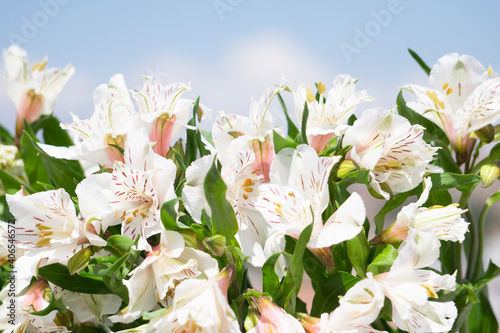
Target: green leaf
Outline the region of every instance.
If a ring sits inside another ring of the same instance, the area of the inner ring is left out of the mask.
[[[316,288],[311,310],[311,316],[320,317],[322,313],[330,313],[339,306],[339,296],[343,296],[349,289],[357,283],[360,279],[346,272],[338,272],[326,279]]]
[[[32,185],[34,188],[38,181],[46,183],[50,182],[49,176],[45,167],[44,166],[43,161],[38,151],[34,146],[26,133],[22,135],[20,140],[21,144],[21,154],[24,164],[25,172],[31,185]],[[45,190],[39,186],[38,186],[37,190]]]
[[[168,201],[163,204],[161,210],[161,220],[166,230],[171,230],[176,231],[180,229],[181,229],[177,223],[177,217],[178,217],[177,213],[175,209],[175,205],[182,199],[178,197]]]
[[[0,169],[0,184],[2,185],[4,190],[9,194],[14,194],[20,190],[23,184],[26,188],[27,186],[22,183],[16,179],[11,175],[2,169]],[[28,191],[29,191],[29,187],[28,186]]]
[[[287,133],[291,138],[295,138],[298,135],[299,131],[295,124],[294,123],[289,116],[286,106],[280,93],[276,93],[281,106],[283,110],[287,121],[288,133]]]
[[[345,189],[346,188],[353,184],[369,184],[370,174],[369,176],[370,171],[366,169],[361,169],[350,172],[339,182],[340,186]]]
[[[303,276],[304,267],[303,262],[304,255],[307,244],[309,242],[313,227],[312,223],[304,229],[301,233],[296,244],[292,257],[292,272],[295,284],[295,293],[298,295],[301,287]]]
[[[347,241],[347,250],[349,259],[358,274],[362,277],[366,277],[366,270],[367,262],[370,251],[370,246],[367,240],[364,230],[362,230],[353,238]]]
[[[455,188],[463,192],[471,192],[474,188],[477,185],[481,182],[481,178],[479,175],[467,174],[457,174],[445,172],[443,173],[439,173],[431,174],[430,176],[432,183],[432,191],[441,190]]]
[[[489,155],[491,158],[500,159],[500,143],[498,143],[490,150],[490,154]]]
[[[298,136],[299,140],[296,139],[296,141],[302,144],[308,144],[307,135],[307,124],[309,113],[307,102],[307,100],[304,105],[304,110],[303,110],[301,126],[300,136],[296,135]]]
[[[275,253],[267,259],[263,266],[262,270],[263,292],[270,294],[275,299],[280,289],[280,282],[278,277],[275,271],[275,265],[281,253]]]
[[[437,139],[433,141],[435,147],[439,147],[442,148],[437,151],[437,165],[443,168],[445,171],[458,174],[463,173],[459,167],[456,162],[453,158],[447,144],[444,142]]]
[[[498,332],[498,323],[495,317],[495,314],[487,297],[483,292],[480,292],[478,296],[480,302],[473,304],[472,308],[468,317],[468,326],[469,332],[496,333]]]
[[[187,129],[186,143],[185,158],[185,165],[188,166],[195,160],[196,160],[198,148],[198,139],[197,135],[196,130],[192,129]],[[194,104],[193,109],[193,116],[187,124],[191,126],[196,126],[196,118],[198,113],[200,97],[198,97]]]
[[[273,130],[273,141],[275,153],[277,154],[284,148],[294,148],[294,149],[299,145],[293,141],[287,139],[278,134],[277,132]]]
[[[347,247],[347,242],[342,242],[340,243],[335,245],[334,244],[332,253],[334,260],[335,266],[335,270],[338,271],[343,271],[350,272],[352,269],[352,264],[350,260],[349,259]]]
[[[313,284],[319,284],[328,277],[328,272],[327,274],[326,268],[316,255],[314,255],[306,246],[305,252],[303,258],[303,265],[304,269],[309,277],[310,277]],[[285,251],[290,254],[294,253],[297,240],[291,236],[285,235],[286,243]]]
[[[15,142],[13,138],[9,132],[2,126],[0,124],[0,142],[6,145],[15,145]]]
[[[126,264],[126,262],[129,257],[131,253],[129,252],[124,255],[113,264],[113,265],[103,272],[106,276],[103,276],[103,282],[105,283],[106,287],[110,289],[113,293],[119,296],[127,303],[129,302],[129,298],[128,291],[127,287],[123,283],[123,279],[125,274],[121,274],[121,270]]]
[[[28,146],[30,143],[37,153],[41,160],[49,178],[49,182],[57,188],[64,188],[72,197],[76,197],[75,189],[77,184],[85,178],[84,174],[76,168],[68,161],[51,157],[43,151],[32,137],[26,136],[29,141],[25,142]],[[22,141],[26,138],[24,135]],[[35,180],[39,181],[42,179],[37,179]]]
[[[101,280],[82,276],[78,274],[70,275],[67,267],[58,263],[51,264],[41,267],[38,270],[39,275],[62,288],[75,292],[89,294],[113,294],[106,286],[105,283]]]
[[[128,237],[120,235],[113,235],[107,239],[107,242],[106,249],[113,252],[116,252],[118,255],[120,257],[127,253],[135,243],[136,242]]]
[[[424,135],[424,141],[428,142],[436,140],[440,140],[445,143],[449,144],[449,141],[445,133],[435,124],[431,121],[419,114],[413,110],[407,107],[406,102],[403,97],[402,91],[400,91],[397,98],[397,106],[399,114],[407,119],[413,125],[419,124],[425,128]]]
[[[389,271],[398,254],[397,250],[391,245],[385,245],[385,247],[381,253],[379,253],[368,267],[368,271],[375,275]]]
[[[420,66],[429,77],[431,70],[431,69],[421,58],[418,54],[409,48],[408,47],[408,51],[412,57]]]
[[[226,196],[227,187],[222,179],[218,170],[214,162],[207,174],[204,183],[204,189],[207,201],[211,209],[213,228],[212,230],[213,234],[220,234],[230,240],[238,230],[238,225],[234,210],[231,204],[227,201]]]
[[[477,280],[474,285],[474,289],[476,292],[480,290],[488,283],[492,280],[500,275],[500,268],[497,266],[490,260],[487,271],[482,275],[482,277]]]

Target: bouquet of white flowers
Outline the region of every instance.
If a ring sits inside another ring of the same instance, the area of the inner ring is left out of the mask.
[[[468,208],[470,197],[479,184],[487,188],[499,179],[500,144],[486,145],[500,140],[500,126],[493,126],[500,117],[500,80],[491,68],[486,69],[473,57],[447,53],[430,69],[413,51],[409,51],[429,76],[429,88],[410,84],[400,88],[414,94],[414,102],[406,102],[400,91],[395,109],[371,108],[357,115],[356,105],[374,100],[366,91],[356,91],[356,79],[346,74],[336,76],[330,89],[320,81],[314,90],[301,84],[295,89],[286,81],[265,91],[260,100],[251,102],[249,117],[219,112],[210,132],[196,126],[211,110],[196,100],[184,99],[184,93],[191,90],[190,85],[178,82],[165,86],[148,76],[139,91],[129,91],[120,73],[94,91],[95,111],[91,118],[62,125],[52,114],[57,96],[75,71],[70,64],[64,69],[46,68],[46,60],[31,66],[23,49],[13,45],[4,52],[6,86],[18,112],[15,135],[0,127],[0,220],[0,276],[1,328],[6,332],[396,332],[400,330],[412,332],[497,332],[498,325],[488,300],[487,283],[500,274],[500,270],[493,262],[483,268],[484,222],[491,205],[500,200],[500,190],[490,195],[477,219]],[[310,278],[315,294],[309,306],[298,297],[305,274]],[[273,102],[281,105],[287,129],[274,127],[270,107]],[[364,207],[368,196],[385,202],[376,216],[368,216]],[[282,95],[291,93],[298,125],[292,121]],[[248,268],[256,267],[261,279],[249,279]],[[454,204],[451,189],[462,195]],[[384,221],[390,212],[396,220]]]

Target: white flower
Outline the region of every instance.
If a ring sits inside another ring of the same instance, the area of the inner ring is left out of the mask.
[[[319,101],[317,101],[310,88],[300,84],[297,90],[293,92],[296,116],[299,123],[302,119],[305,102],[307,103],[309,114],[307,122],[307,133],[308,142],[319,154],[324,148],[330,139],[337,137],[344,133],[349,127],[347,124],[349,117],[355,113],[357,105],[363,102],[373,100],[364,90],[359,92],[355,92],[355,84],[357,80],[351,77],[347,74],[341,74],[334,79],[332,88],[327,94],[325,85],[321,82],[318,83]]]
[[[376,275],[375,279],[381,283],[386,297],[391,300],[393,312],[393,320],[399,328],[412,332],[441,332],[450,330],[457,316],[457,310],[453,302],[438,302],[430,301],[429,298],[437,298],[437,290],[455,290],[455,276],[445,275],[439,275],[430,270],[423,270],[419,268],[430,266],[438,257],[440,244],[432,229],[428,228],[422,229],[411,229],[409,233],[408,242],[404,243],[399,250],[399,254],[389,272]]]
[[[177,287],[175,293],[172,306],[168,312],[151,320],[144,332],[169,332],[174,333],[186,331],[205,333],[215,333],[222,332],[235,333],[240,332],[239,324],[235,315],[229,304],[226,296],[227,290],[234,273],[234,267],[230,268],[228,267],[222,271],[216,276],[208,280],[191,279],[182,281]]]
[[[397,192],[405,192],[414,188],[421,182],[425,173],[441,171],[429,165],[437,149],[423,141],[423,127],[416,125],[411,125],[408,120],[401,116],[395,114],[395,109],[389,110],[379,108],[366,110],[346,133],[343,142],[344,146],[353,145],[347,156],[362,167],[369,170],[372,177],[371,185],[374,190],[386,199],[390,197],[388,191]]]
[[[154,151],[164,157],[169,150],[172,140],[178,136],[182,129],[187,128],[187,124],[191,115],[191,111],[190,107],[194,102],[180,98],[182,93],[187,90],[191,90],[190,85],[182,83],[173,83],[165,87],[158,82],[154,81],[151,77],[146,77],[142,90],[133,93],[138,109],[141,114],[141,119],[145,122],[145,126],[148,131],[150,141],[155,142]]]
[[[176,287],[182,280],[197,278],[205,279],[214,277],[218,272],[218,262],[206,253],[190,248],[184,246],[184,240],[181,234],[174,231],[161,231],[161,237],[160,244],[152,248],[143,262],[135,269],[130,273],[131,279],[124,281],[124,285],[128,288],[130,299],[127,312],[123,315],[113,316],[111,319],[116,322],[130,322],[138,318],[141,314],[143,310],[147,311],[152,310],[159,301],[165,306],[172,304],[172,299],[176,293]]]
[[[87,321],[98,322],[104,322],[103,316],[116,313],[120,308],[122,301],[119,296],[112,294],[106,294],[102,295],[98,294],[89,294],[73,292],[51,284],[53,292],[55,298],[61,300],[64,305],[68,310],[72,311],[78,322],[82,323]]]
[[[256,202],[255,206],[262,214],[271,227],[280,232],[298,238],[303,229],[310,224],[314,223],[311,239],[308,245],[313,248],[320,248],[330,246],[351,238],[361,231],[361,227],[365,218],[364,205],[359,195],[354,192],[324,224],[322,214],[329,204],[328,178],[331,170],[340,157],[319,157],[313,148],[307,145],[299,145],[296,149],[286,148],[281,150],[275,158],[271,167],[271,183],[260,185],[259,190],[259,196]]]
[[[432,185],[431,181],[429,177],[424,179],[424,190],[418,201],[410,204],[402,208],[398,214],[395,222],[389,227],[371,241],[372,244],[392,243],[398,241],[407,239],[409,229],[419,229],[429,227],[433,230],[437,238],[441,240],[463,242],[469,223],[464,220],[461,216],[467,210],[460,209],[457,204],[452,204],[445,207],[441,206],[421,207],[427,201]]]
[[[31,195],[25,196],[22,189],[14,195],[7,195],[7,201],[11,212],[14,216],[16,220],[16,237],[17,247],[36,253],[43,253],[44,257],[56,260],[60,262],[69,258],[76,252],[79,244],[88,240],[80,233],[84,223],[76,217],[76,212],[75,207],[69,195],[63,189],[35,193]]]
[[[255,326],[250,329],[246,327],[248,333],[282,332],[299,333],[305,333],[304,329],[299,321],[277,305],[264,296],[257,298],[251,297],[251,306],[256,312],[254,315],[257,322]]]
[[[468,135],[473,132],[500,119],[500,79],[493,77],[491,68],[485,69],[481,63],[471,56],[451,53],[440,58],[430,72],[429,81],[430,89],[415,85],[407,85],[402,88],[412,92],[417,96],[418,102],[407,102],[408,106],[420,114],[437,124],[446,134],[456,152],[460,162],[464,162],[473,145]]]
[[[24,127],[24,118],[29,124],[36,120],[42,115],[52,113],[54,110],[56,98],[66,84],[69,79],[74,73],[74,66],[68,65],[62,70],[55,68],[46,68],[47,58],[41,62],[31,66],[28,60],[26,51],[16,45],[11,45],[8,50],[4,50],[3,55],[5,67],[4,77],[6,84],[6,89],[9,96],[16,106],[17,112],[16,135],[20,136]]]
[[[140,238],[139,249],[149,249],[146,238],[163,230],[160,220],[160,209],[163,203],[176,197],[173,185],[176,172],[176,168],[173,162],[164,158],[153,152],[144,129],[130,133],[125,146],[123,158],[125,163],[115,161],[112,173],[107,173],[92,175],[83,180],[78,186],[76,190],[79,199],[80,209],[86,221],[86,232],[100,234],[112,225],[122,224],[122,234],[134,239]],[[89,234],[88,238],[97,245],[102,245],[103,241]]]
[[[123,161],[123,155],[118,148],[124,148],[127,134],[131,132],[137,128],[138,115],[134,108],[124,81],[123,75],[117,74],[110,79],[109,84],[103,84],[96,88],[94,95],[95,112],[89,120],[81,120],[77,117],[73,115],[73,123],[69,124],[61,124],[61,127],[68,130],[74,137],[75,145],[70,147],[59,147],[42,144],[39,145],[46,153],[56,158],[71,159],[81,159],[107,166],[112,166],[114,161]]]

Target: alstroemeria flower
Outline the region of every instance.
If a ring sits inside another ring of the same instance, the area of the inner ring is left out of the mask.
[[[113,165],[114,161],[119,161],[123,162],[123,155],[120,150],[124,148],[128,133],[133,132],[137,127],[138,115],[134,108],[122,75],[117,73],[110,80],[109,84],[101,84],[94,92],[94,99],[95,111],[91,118],[86,120],[81,120],[77,117],[73,115],[73,123],[69,124],[61,124],[61,127],[68,130],[74,137],[75,145],[70,147],[57,147],[44,144],[40,144],[41,148],[50,155],[57,158],[70,159],[79,159],[101,164],[109,167]]]
[[[154,81],[151,77],[146,77],[142,90],[132,93],[135,99],[141,114],[141,118],[144,122],[149,134],[149,140],[156,143],[153,149],[158,155],[165,156],[169,150],[172,140],[178,136],[182,129],[187,128],[187,124],[191,115],[190,107],[194,102],[180,98],[182,93],[187,90],[191,90],[190,84],[178,83],[173,83],[165,87],[158,82]]]
[[[297,238],[305,227],[313,223],[313,230],[308,245],[312,248],[321,248],[330,246],[352,238],[360,232],[365,218],[365,213],[363,201],[357,193],[353,193],[325,223],[323,223],[322,214],[327,207],[329,202],[328,179],[331,170],[334,164],[339,161],[340,157],[319,157],[314,149],[307,145],[299,145],[296,149],[286,148],[281,150],[275,158],[271,167],[271,183],[260,185],[259,190],[259,195],[255,205],[272,228],[280,232]]]
[[[273,133],[272,118],[269,110],[270,104],[276,95],[282,90],[289,89],[284,82],[283,84],[267,89],[259,101],[252,100],[250,108],[250,114],[248,118],[240,115],[228,115],[221,113],[214,123],[212,132],[213,138],[220,162],[224,166],[225,155],[240,151],[244,149],[249,149],[254,153],[255,159],[252,166],[257,176],[261,176],[264,182],[269,181],[269,175],[270,165],[274,156],[274,146],[272,141]],[[280,133],[283,132],[279,129],[275,129]]]
[[[307,122],[307,133],[308,142],[319,154],[330,140],[343,134],[349,127],[347,124],[349,117],[355,113],[357,104],[374,99],[364,91],[355,92],[355,84],[357,80],[346,74],[341,74],[334,79],[332,89],[326,93],[326,86],[320,81],[318,85],[319,102],[312,93],[310,88],[300,84],[297,90],[293,92],[295,106],[295,110],[298,121],[301,121],[305,103],[307,103],[309,114]]]
[[[74,73],[74,66],[68,65],[62,70],[55,68],[46,68],[47,58],[31,67],[26,51],[16,45],[11,45],[8,50],[4,50],[3,55],[5,67],[4,77],[6,84],[7,93],[17,107],[16,137],[19,138],[24,128],[24,118],[28,123],[32,123],[42,115],[52,113],[54,110],[56,98],[66,84],[69,79]]]
[[[116,322],[130,322],[138,318],[141,314],[143,310],[147,311],[152,310],[159,301],[165,306],[172,304],[172,299],[176,293],[176,287],[182,280],[197,278],[206,279],[214,277],[218,272],[218,262],[206,253],[184,246],[184,238],[178,232],[172,231],[162,231],[159,245],[155,246],[147,255],[146,259],[135,269],[130,273],[131,279],[124,281],[124,285],[128,287],[130,300],[126,314],[115,316],[111,319]]]
[[[430,72],[429,81],[430,89],[415,85],[407,85],[402,88],[412,92],[417,96],[418,102],[408,102],[407,105],[415,111],[432,121],[442,129],[446,134],[457,155],[459,162],[464,162],[473,146],[473,142],[470,138],[470,134],[500,119],[500,78],[493,78],[491,68],[485,69],[481,63],[471,56],[451,53],[440,58]]]
[[[146,328],[144,332],[161,332],[176,333],[183,332],[216,333],[220,332],[237,333],[241,332],[238,321],[233,311],[229,305],[226,294],[234,273],[234,267],[228,266],[216,276],[208,280],[190,279],[182,281],[176,288],[171,308],[164,314],[152,319]]]
[[[54,297],[62,302],[67,310],[71,311],[76,319],[75,322],[93,322],[95,323],[100,322],[104,323],[104,316],[116,313],[120,308],[122,300],[119,296],[112,294],[89,294],[73,292],[62,288],[56,285],[51,284]]]
[[[61,262],[71,257],[77,250],[80,244],[88,242],[87,238],[83,234],[83,222],[77,218],[75,207],[69,195],[62,189],[40,192],[25,196],[22,189],[14,195],[7,195],[7,201],[11,212],[16,219],[16,246],[34,253],[42,253],[44,257]]]
[[[339,301],[339,306],[329,315],[324,327],[324,333],[357,332],[381,332],[374,329],[369,326],[372,322],[376,320],[384,304],[385,297],[382,288],[377,281],[374,280],[371,273],[367,273],[367,278],[358,282],[351,288],[347,292]],[[325,315],[322,315],[322,321],[324,321]]]
[[[257,322],[253,328],[245,327],[248,333],[262,333],[279,332],[302,333],[306,332],[298,320],[289,314],[283,309],[264,296],[257,298],[252,297],[251,300],[250,308],[255,309],[249,311],[249,315],[255,316],[257,318],[254,318]]]
[[[440,243],[431,228],[422,228],[409,230],[408,241],[403,244],[398,251],[399,253],[389,272],[380,274],[374,277],[382,286],[386,297],[390,299],[392,306],[393,320],[400,329],[412,332],[441,332],[450,330],[457,316],[457,310],[453,302],[438,302],[430,301],[429,298],[437,298],[437,290],[455,290],[455,275],[439,275],[430,270],[422,270],[421,268],[429,266],[438,258]]]
[[[427,201],[432,185],[430,178],[428,177],[424,179],[424,189],[418,201],[410,204],[402,208],[398,214],[395,222],[371,241],[372,244],[387,244],[403,240],[407,240],[409,229],[418,229],[428,227],[432,228],[437,238],[441,240],[462,242],[465,238],[465,234],[469,223],[460,216],[467,211],[459,208],[457,204],[452,204],[445,207],[441,206],[434,206],[429,208],[421,206]]]
[[[347,156],[362,167],[368,169],[372,178],[371,185],[374,190],[386,199],[390,197],[388,191],[395,192],[405,192],[414,188],[420,183],[427,172],[438,172],[442,170],[429,165],[437,149],[426,143],[423,139],[423,127],[416,125],[411,125],[408,120],[394,113],[396,109],[390,110],[379,108],[364,111],[361,116],[345,134],[343,141],[344,146],[353,145]]]

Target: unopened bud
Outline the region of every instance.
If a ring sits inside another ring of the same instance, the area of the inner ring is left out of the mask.
[[[250,306],[249,309],[247,316],[244,321],[244,325],[245,329],[247,332],[254,328],[258,323],[260,317],[258,312],[257,311],[254,307]]]
[[[219,257],[223,255],[225,250],[226,243],[226,239],[224,236],[220,235],[215,235],[210,237],[206,237],[203,241],[203,243],[208,250],[214,255]]]
[[[494,181],[500,177],[500,167],[496,164],[485,164],[487,165],[483,165],[480,169],[480,176],[483,184],[482,187],[489,187]]]
[[[83,249],[76,253],[73,257],[69,259],[68,264],[68,269],[70,274],[72,275],[84,269],[88,264],[90,260],[92,250],[90,250],[92,249],[88,247]]]
[[[343,178],[350,172],[358,169],[357,165],[351,160],[344,160],[340,165],[338,170],[337,173],[337,177],[339,178]]]
[[[490,143],[494,140],[495,136],[495,129],[492,124],[489,124],[476,131],[475,132],[475,133],[480,140],[485,143]]]
[[[374,237],[369,243],[372,245],[378,245],[391,244],[400,241],[408,239],[408,231],[409,229],[407,224],[403,223],[394,222],[393,224],[383,231]]]

